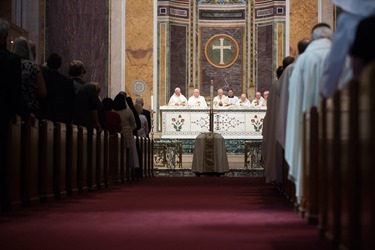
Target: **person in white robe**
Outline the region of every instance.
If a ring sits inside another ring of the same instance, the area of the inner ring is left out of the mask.
[[[225,95],[224,94],[223,89],[219,88],[217,92],[217,96],[214,97],[213,101],[213,105],[217,107],[222,106],[226,106],[230,105],[230,103],[228,97]]]
[[[373,15],[375,15],[375,0],[333,0],[334,4],[342,9],[343,11],[338,18],[337,26],[333,37],[332,48],[325,62],[323,77],[321,83],[320,91],[323,96],[327,98],[333,95],[336,89],[342,89],[349,81],[352,77],[351,61],[348,52],[355,39],[355,32],[360,21],[366,17]]]
[[[251,103],[251,106],[254,108],[259,108],[261,107],[261,103],[265,100],[264,99],[261,94],[261,92],[256,92],[256,93],[255,97]]]
[[[289,166],[289,178],[295,183],[296,189],[296,197],[298,202],[300,201],[302,190],[301,180],[302,176],[302,124],[303,112],[310,110],[311,107],[319,105],[319,87],[323,72],[323,65],[331,47],[331,43],[332,31],[327,24],[319,23],[312,30],[312,41],[309,45],[304,53],[298,57],[292,74],[290,79],[289,88],[289,95],[287,119],[285,142],[285,159]]]
[[[237,101],[236,106],[246,107],[250,107],[251,106],[251,102],[247,99],[246,94],[242,93],[244,94],[241,94],[240,99]]]
[[[267,102],[269,94],[269,91],[267,90],[263,92],[263,99],[260,103],[260,107],[263,108],[267,108]]]
[[[175,90],[175,92],[170,98],[168,105],[171,106],[185,106],[187,104],[187,100],[185,96],[182,94],[181,93],[181,89],[177,87]]]
[[[229,89],[228,92],[228,96],[229,102],[232,104],[230,105],[235,105],[239,99],[238,97],[234,95],[233,89]]]
[[[199,107],[207,107],[207,104],[204,97],[200,95],[200,93],[199,89],[194,89],[194,91],[193,96],[189,97],[188,101],[188,105],[190,106]]]
[[[295,62],[291,64],[284,68],[284,69],[278,82],[280,86],[278,89],[279,101],[278,107],[279,109],[277,116],[276,125],[277,123],[276,132],[276,138],[282,148],[285,149],[285,140],[286,124],[288,108],[289,94],[289,81],[292,73],[295,66]],[[298,54],[300,55],[304,52],[312,40],[306,38],[299,41],[297,46],[298,50]]]
[[[267,110],[266,115],[263,122],[263,129],[262,133],[263,137],[262,144],[262,154],[264,161],[264,173],[266,178],[266,182],[270,183],[271,182],[281,183],[282,181],[283,152],[281,147],[279,143],[277,142],[275,134],[276,134],[276,128],[278,127],[277,120],[277,116],[279,112],[279,98],[280,96],[281,82],[279,78],[277,81],[272,84],[271,89],[268,100],[268,106]],[[289,56],[283,59],[283,68],[287,68],[289,64],[294,63],[294,57]]]

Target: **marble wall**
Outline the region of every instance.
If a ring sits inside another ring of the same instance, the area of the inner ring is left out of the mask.
[[[57,53],[61,55],[63,60],[61,71],[67,73],[68,66],[71,61],[77,59],[81,60],[84,64],[87,72],[85,80],[99,82],[101,86],[101,97],[107,96],[107,71],[108,49],[108,0],[98,0],[94,1],[88,0],[64,1],[58,0],[50,0],[46,2],[46,55],[53,53]]]
[[[200,39],[201,49],[200,53],[202,58],[199,66],[198,67],[201,71],[201,94],[205,96],[210,96],[210,81],[213,80],[214,82],[214,88],[215,92],[218,88],[223,88],[225,89],[232,88],[235,94],[240,95],[243,91],[243,60],[244,56],[243,41],[244,29],[241,27],[232,27],[234,28],[222,27],[215,28],[209,27],[202,27],[200,33]],[[234,64],[229,67],[225,68],[219,68],[215,67],[208,62],[206,56],[205,58],[204,46],[210,38],[218,34],[225,34],[230,36],[235,39],[238,45],[239,54],[237,59]]]
[[[184,95],[187,95],[186,82],[187,84],[187,26],[181,25],[177,25],[171,24],[170,27],[170,87],[168,96],[173,95],[175,87],[179,87]]]
[[[257,54],[258,58],[257,59],[257,91],[260,91],[262,94],[264,90],[269,90],[271,85],[274,80],[272,71],[275,60],[273,57],[273,39],[274,41],[273,32],[274,27],[272,23],[267,25],[259,25],[257,29],[258,29],[257,36],[257,47],[258,45]]]

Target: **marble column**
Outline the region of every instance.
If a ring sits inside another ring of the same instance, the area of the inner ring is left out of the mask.
[[[109,55],[109,71],[108,92],[108,96],[113,98],[121,91],[125,91],[125,77],[126,73],[125,68],[125,45],[126,41],[125,32],[125,18],[126,14],[125,9],[125,1],[111,0],[110,3],[110,25],[109,44],[110,48]]]

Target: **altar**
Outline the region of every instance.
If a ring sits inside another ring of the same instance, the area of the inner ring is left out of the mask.
[[[266,113],[266,109],[257,109],[246,107],[236,107],[230,106],[228,107],[218,107],[213,109],[214,114],[213,121],[213,132],[221,134],[226,139],[262,139],[263,120]],[[203,108],[199,107],[179,106],[161,106],[160,109],[161,133],[161,138],[166,139],[195,139],[201,132],[209,132],[210,121],[209,116],[210,108],[208,107]]]

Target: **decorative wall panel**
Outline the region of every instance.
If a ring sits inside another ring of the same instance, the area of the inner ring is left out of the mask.
[[[135,94],[131,87],[133,82],[140,80],[146,83],[146,91],[142,94],[146,107],[150,103],[153,86],[153,28],[154,16],[153,9],[153,0],[144,0],[140,1],[126,1],[126,27],[125,29],[126,33],[125,37],[126,55],[125,72],[126,70],[125,79],[125,86],[126,92],[133,96],[133,98],[136,97],[136,92]]]

